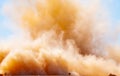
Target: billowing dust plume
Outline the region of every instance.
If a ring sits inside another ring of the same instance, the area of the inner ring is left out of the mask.
[[[15,26],[19,27],[22,32],[22,37],[16,36],[5,41],[1,41],[0,46],[0,73],[2,74],[19,75],[69,75],[69,74],[77,76],[108,76],[114,74],[118,76],[120,76],[120,68],[119,61],[120,55],[119,57],[120,52],[118,51],[114,51],[115,49],[111,47],[108,45],[107,41],[107,37],[106,35],[108,31],[107,20],[105,17],[104,13],[106,13],[101,7],[100,1],[91,0],[91,1],[85,4],[85,2],[81,0],[13,0],[8,4],[10,5],[5,4],[4,10],[6,14],[15,24]],[[10,24],[9,27],[11,27]],[[108,46],[110,47],[109,49]]]

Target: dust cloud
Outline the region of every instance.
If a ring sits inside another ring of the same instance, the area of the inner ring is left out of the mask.
[[[108,12],[103,9],[102,10],[102,5],[100,0],[95,1],[95,0],[88,1],[76,0],[23,0],[10,0],[10,2],[9,3],[4,5],[4,9],[5,15],[11,19],[15,24],[14,26],[8,25],[8,27],[16,27],[20,29],[22,31],[20,36],[15,36],[5,41],[6,40],[1,40],[0,45],[0,73],[2,74],[17,75],[69,75],[69,74],[77,76],[108,76],[114,74],[118,76],[120,76],[120,66],[119,64],[120,60],[119,51],[119,47],[109,45],[109,24],[110,24],[109,20],[106,15],[107,13]]]

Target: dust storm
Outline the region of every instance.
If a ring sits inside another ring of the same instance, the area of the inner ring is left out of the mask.
[[[18,28],[22,31],[22,34],[20,38],[16,35],[12,38],[11,38],[6,41],[1,41],[0,44],[0,74],[17,75],[69,75],[69,74],[77,76],[108,76],[114,74],[118,76],[120,76],[120,67],[119,63],[120,55],[119,57],[120,52],[115,50],[116,47],[112,46],[110,47],[107,42],[106,39],[109,29],[108,31],[109,25],[108,27],[109,22],[104,14],[107,12],[103,10],[99,0],[98,1],[92,0],[85,4],[84,5],[84,1],[80,0],[10,0],[9,6],[8,4],[4,4],[4,10],[5,14],[16,24],[14,26]],[[10,25],[7,27],[11,27]]]

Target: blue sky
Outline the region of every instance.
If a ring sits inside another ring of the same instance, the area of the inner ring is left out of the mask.
[[[112,4],[111,3],[109,10],[110,8],[112,13],[113,17],[112,15],[113,19],[118,20],[120,20],[120,0],[114,0]]]
[[[8,0],[0,0],[0,38],[5,38],[12,34],[12,32],[9,28],[8,29],[6,25],[9,25],[5,22],[9,22],[10,21],[6,21],[8,20],[3,16],[2,7],[5,2],[6,1]]]
[[[120,0],[111,0],[109,3],[108,0],[104,0],[105,5],[106,3],[107,9],[111,12],[109,12],[111,17],[114,22],[119,21],[120,21]]]
[[[120,22],[120,0],[103,0],[103,5],[107,8],[105,9],[109,10],[109,14],[111,15],[109,15],[112,21],[113,25],[113,26],[117,24],[116,23]],[[13,32],[4,25],[8,25],[3,21],[7,21],[6,20],[2,15],[2,8],[1,10],[3,3],[6,1],[4,0],[0,0],[0,39],[2,37],[4,37],[2,38],[7,37],[11,34],[13,34],[11,33]]]

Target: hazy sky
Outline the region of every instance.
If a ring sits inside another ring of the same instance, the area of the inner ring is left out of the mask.
[[[111,15],[109,15],[112,21],[113,25],[113,26],[117,24],[119,21],[120,23],[120,0],[103,0],[103,5],[107,8],[105,9],[109,10],[109,14]],[[0,0],[0,38],[3,38],[7,37],[11,34],[12,34],[11,30],[4,26],[9,24],[5,23],[7,22],[7,18],[6,20],[2,15],[2,8],[1,10],[3,3],[6,1],[4,0]]]

